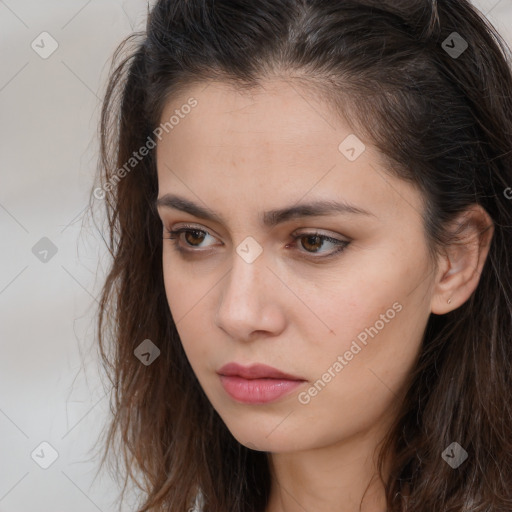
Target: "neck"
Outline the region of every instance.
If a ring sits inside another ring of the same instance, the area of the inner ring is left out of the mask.
[[[367,433],[345,441],[306,451],[268,454],[272,482],[269,502],[265,512],[289,512],[319,510],[326,512],[386,512],[386,505],[384,484],[378,475],[374,443],[371,434]],[[388,465],[385,463],[383,478],[387,477]]]

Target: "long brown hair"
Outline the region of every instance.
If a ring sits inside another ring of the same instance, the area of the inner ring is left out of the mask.
[[[475,512],[512,510],[512,238],[512,80],[509,48],[493,27],[467,0],[159,0],[148,14],[147,31],[131,35],[117,48],[103,106],[101,121],[100,185],[91,196],[91,208],[104,208],[112,264],[102,291],[97,327],[100,353],[110,380],[112,420],[105,433],[103,465],[111,453],[111,470],[124,481],[123,495],[130,480],[145,492],[138,511],[187,512],[200,490],[207,512],[263,512],[269,496],[270,478],[267,454],[243,446],[232,436],[202,390],[186,358],[166,298],[162,274],[162,226],[154,206],[158,188],[154,149],[135,161],[133,154],[154,139],[167,100],[194,82],[216,79],[251,88],[267,77],[281,73],[321,94],[386,156],[390,173],[416,184],[426,197],[425,231],[433,254],[451,241],[445,226],[458,214],[475,202],[485,207],[496,228],[477,289],[464,304],[446,315],[430,315],[419,358],[399,414],[381,453],[392,453],[391,473],[385,484],[389,512]],[[468,451],[468,460],[453,470],[440,455],[454,441]],[[160,349],[160,355],[151,365],[143,365],[133,352],[147,338]]]

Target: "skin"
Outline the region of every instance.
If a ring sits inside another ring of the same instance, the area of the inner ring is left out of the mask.
[[[265,512],[313,510],[356,512],[367,488],[361,508],[362,512],[384,512],[383,484],[375,477],[375,451],[396,413],[407,378],[415,364],[430,313],[444,314],[465,302],[476,287],[493,231],[484,229],[491,220],[479,206],[465,215],[467,244],[449,246],[436,262],[430,260],[422,221],[423,197],[412,185],[386,174],[381,157],[370,141],[361,138],[367,149],[352,163],[337,148],[354,129],[345,120],[335,116],[331,108],[308,95],[307,91],[282,79],[268,80],[260,90],[242,93],[222,82],[198,83],[168,103],[161,117],[163,123],[192,96],[199,104],[157,143],[159,198],[170,192],[214,210],[224,220],[218,224],[172,208],[159,207],[164,236],[187,223],[208,233],[163,241],[163,267],[167,300],[188,359],[206,395],[235,438],[247,447],[268,452],[273,477],[270,503]],[[237,403],[224,391],[216,370],[231,361],[246,365],[260,362],[307,380],[296,391],[272,403],[253,405]],[[262,212],[316,199],[344,200],[372,214],[340,214],[294,219],[270,229],[261,224]],[[364,329],[374,325],[396,302],[402,307],[362,349],[306,405],[297,398],[326,373]],[[292,234],[317,232],[351,243],[333,258],[320,259],[337,248],[332,242],[304,238],[293,241]],[[263,252],[250,264],[235,250],[249,236],[256,240]],[[174,242],[194,252],[184,255],[173,248]]]

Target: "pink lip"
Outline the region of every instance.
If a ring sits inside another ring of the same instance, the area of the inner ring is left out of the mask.
[[[217,373],[220,375],[242,377],[245,379],[274,379],[289,380],[304,381],[301,377],[296,376],[282,372],[272,367],[261,364],[255,364],[246,367],[236,363],[228,363],[219,369]]]
[[[305,380],[299,377],[288,374],[266,365],[256,364],[246,367],[240,365],[236,363],[229,363],[216,372],[220,375],[221,382],[226,392],[234,399],[242,403],[253,404],[260,404],[273,401],[290,392],[294,389],[302,384]]]

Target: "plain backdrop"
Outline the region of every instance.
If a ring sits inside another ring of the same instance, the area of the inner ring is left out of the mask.
[[[94,479],[99,464],[90,453],[108,414],[108,398],[102,384],[94,345],[95,335],[94,313],[108,260],[100,232],[84,218],[97,164],[97,132],[99,108],[112,53],[119,42],[132,31],[144,28],[148,2],[139,0],[0,0],[0,252],[0,512],[51,512],[69,510],[74,512],[115,511],[118,489],[108,475],[101,473]],[[475,3],[512,45],[512,0],[482,0]]]

